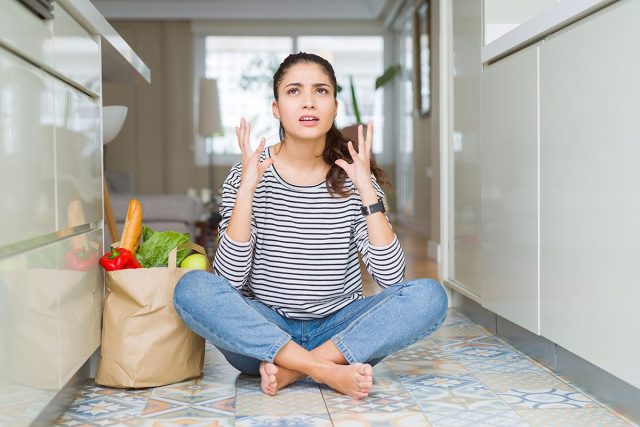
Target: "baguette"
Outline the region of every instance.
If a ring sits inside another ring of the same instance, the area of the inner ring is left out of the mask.
[[[120,243],[120,247],[127,249],[136,254],[138,248],[142,227],[142,209],[138,199],[131,199],[129,203],[128,209]]]

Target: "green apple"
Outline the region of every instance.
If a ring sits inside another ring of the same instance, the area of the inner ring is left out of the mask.
[[[181,268],[190,269],[194,269],[207,270],[207,260],[205,256],[201,254],[192,254],[183,260],[180,265]]]

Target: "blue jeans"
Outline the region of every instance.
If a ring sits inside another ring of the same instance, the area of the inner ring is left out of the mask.
[[[412,344],[436,330],[444,321],[447,315],[448,299],[443,286],[433,279],[418,279],[402,282],[384,289],[381,293],[354,301],[342,309],[323,318],[308,320],[289,319],[257,300],[245,297],[224,278],[201,270],[193,270],[181,277],[174,291],[174,305],[178,314],[191,329],[217,347],[232,366],[246,374],[258,375],[261,361],[273,362],[278,351],[291,340],[310,351],[331,339],[348,363],[365,362],[373,365],[388,355]]]

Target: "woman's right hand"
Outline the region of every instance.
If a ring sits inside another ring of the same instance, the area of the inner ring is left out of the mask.
[[[250,136],[250,124],[243,118],[241,118],[240,127],[235,128],[238,141],[242,154],[242,169],[240,187],[253,193],[257,187],[265,171],[273,162],[273,158],[268,158],[261,162],[259,162],[260,155],[264,148],[267,139],[262,138],[256,150],[252,152],[249,144]]]

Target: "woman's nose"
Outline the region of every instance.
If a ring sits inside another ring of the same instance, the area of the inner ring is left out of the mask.
[[[304,99],[304,104],[303,104],[305,108],[313,108],[315,104],[313,98],[314,97],[308,96]]]

